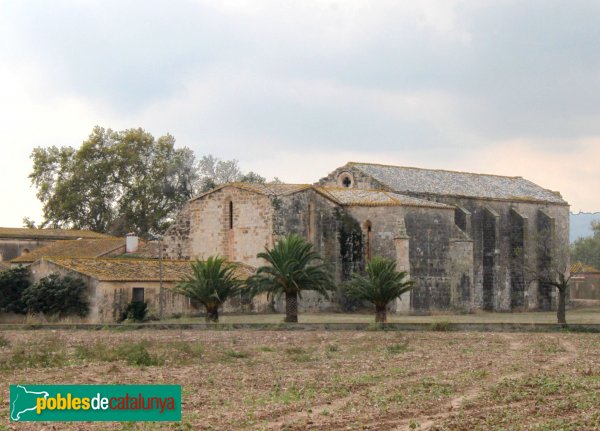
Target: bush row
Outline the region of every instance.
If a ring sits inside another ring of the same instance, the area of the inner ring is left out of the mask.
[[[63,277],[56,273],[50,275],[32,284],[29,270],[25,267],[17,267],[0,272],[0,312],[7,312],[19,314],[40,313],[61,317],[72,316],[85,317],[89,311],[89,303],[86,296],[86,286],[82,280],[68,275]]]

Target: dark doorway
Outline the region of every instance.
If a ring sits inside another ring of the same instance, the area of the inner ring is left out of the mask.
[[[132,302],[144,302],[144,288],[135,287],[133,288],[132,289]]]

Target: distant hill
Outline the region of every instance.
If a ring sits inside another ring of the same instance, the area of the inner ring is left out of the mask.
[[[570,215],[570,242],[573,243],[577,238],[583,237],[592,236],[592,231],[590,227],[591,222],[596,220],[600,220],[600,213],[587,213],[581,212],[576,214],[572,213]]]

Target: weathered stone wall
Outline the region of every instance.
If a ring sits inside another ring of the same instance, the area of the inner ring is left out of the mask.
[[[341,265],[339,237],[339,229],[340,219],[339,210],[336,205],[312,189],[308,189],[294,194],[280,196],[272,199],[274,212],[273,221],[273,233],[276,238],[282,235],[299,234],[314,244],[314,250],[318,252],[329,266],[338,281],[341,273]],[[339,309],[339,298],[334,295],[329,301],[321,295],[313,292],[304,292],[299,302],[299,312]],[[277,311],[284,311],[284,301],[281,297],[274,305]]]
[[[165,234],[163,240],[163,246],[165,258],[183,260],[192,259],[191,242],[191,211],[195,201],[193,201],[186,204],[177,216]]]
[[[230,260],[258,266],[260,262],[256,255],[267,247],[271,247],[273,243],[272,215],[273,207],[270,197],[235,187],[228,186],[190,202],[182,215],[165,236],[166,258],[179,258],[204,259],[214,255],[222,255]],[[233,217],[230,216],[230,208],[233,208]]]
[[[469,311],[474,308],[473,297],[474,299],[473,270],[473,242],[457,225],[451,237],[449,251],[450,261],[449,265],[450,291],[452,308],[460,310]]]
[[[363,243],[367,254],[370,246],[372,256],[378,255],[392,259],[397,259],[394,241],[398,227],[397,223],[400,218],[404,219],[407,233],[409,238],[410,277],[416,283],[411,293],[411,309],[415,311],[442,310],[452,308],[465,308],[465,301],[469,304],[472,287],[472,260],[465,258],[464,248],[469,249],[471,243],[465,238],[460,238],[468,243],[461,248],[455,244],[454,248],[459,254],[455,256],[451,253],[450,242],[453,233],[456,228],[454,224],[454,210],[407,206],[401,207],[392,206],[388,207],[350,207],[348,210],[363,228]],[[465,290],[469,292],[467,300],[463,299]],[[370,225],[371,233],[367,232]]]
[[[417,283],[411,294],[411,308],[416,311],[423,311],[435,309],[451,309],[450,258],[449,251],[451,234],[453,229],[454,215],[453,210],[435,210],[428,208],[416,208],[408,210],[405,219],[407,232],[411,239],[410,246],[411,278]]]
[[[507,311],[514,309],[547,309],[556,305],[556,292],[552,289],[542,294],[533,273],[540,270],[540,252],[548,234],[541,227],[546,221],[540,223],[541,219],[549,218],[552,226],[552,265],[558,268],[568,268],[569,254],[569,207],[565,205],[548,204],[522,201],[509,201],[463,198],[448,196],[430,196],[412,193],[412,196],[458,206],[467,210],[470,214],[469,219],[470,229],[467,233],[473,240],[474,293],[473,304],[474,308]],[[549,295],[549,303],[544,303],[544,294]]]

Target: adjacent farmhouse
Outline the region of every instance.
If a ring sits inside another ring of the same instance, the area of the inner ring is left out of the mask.
[[[172,292],[173,287],[192,273],[190,261],[125,258],[87,258],[45,257],[33,263],[30,267],[33,283],[53,273],[81,278],[85,283],[89,293],[90,313],[85,320],[92,322],[112,322],[120,320],[125,309],[130,302],[147,302],[150,316],[157,317],[168,317],[197,314],[202,310],[201,306],[192,302],[186,297]],[[240,298],[235,298],[225,304],[225,311],[237,311],[242,306]],[[252,273],[252,269],[242,265],[238,269],[240,277],[247,277]],[[162,305],[160,300],[161,287],[163,294]]]
[[[125,253],[126,249],[125,244],[125,239],[117,238],[101,238],[99,239],[83,239],[58,241],[36,249],[11,260],[12,266],[22,265],[27,266],[43,258],[65,257],[84,258],[117,256]]]
[[[110,236],[91,231],[81,230],[55,229],[8,228],[4,227],[0,227],[0,262],[8,262],[15,258],[29,253],[36,249],[59,241],[83,239],[102,239],[115,238]]]
[[[576,262],[571,265],[570,273],[572,277],[569,289],[570,293],[569,298],[572,302],[590,301],[600,301],[600,270],[580,262]]]

